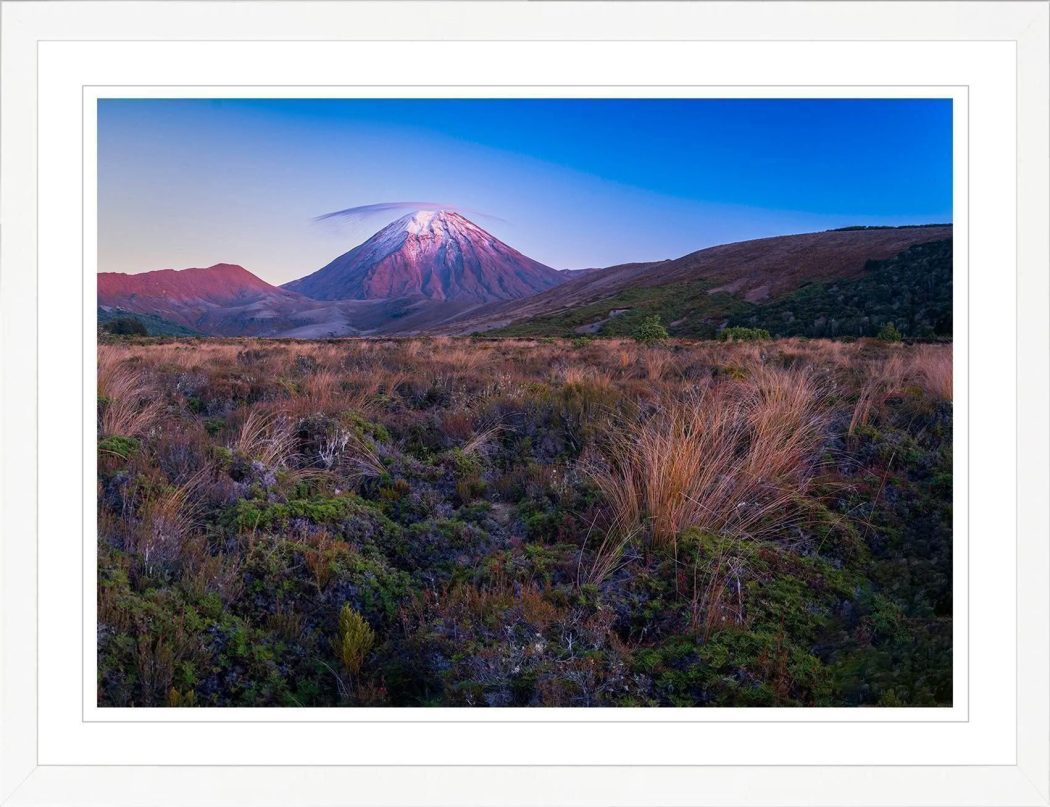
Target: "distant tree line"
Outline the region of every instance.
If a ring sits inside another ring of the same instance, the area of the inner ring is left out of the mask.
[[[914,229],[931,228],[948,227],[953,226],[949,223],[932,223],[930,224],[900,225],[899,226],[887,225],[856,225],[834,228],[827,232],[859,231],[899,229]]]
[[[117,317],[101,325],[102,331],[111,335],[134,336],[148,336],[149,332],[145,325],[139,320],[133,317]]]
[[[732,326],[765,329],[775,336],[835,337],[848,336],[875,336],[896,332],[902,338],[951,337],[953,328],[952,317],[952,241],[948,239],[913,246],[893,258],[867,262],[865,276],[849,280],[810,283],[790,294],[734,315],[728,324]]]

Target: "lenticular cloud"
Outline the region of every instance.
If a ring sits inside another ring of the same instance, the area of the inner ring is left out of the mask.
[[[467,209],[450,203],[426,201],[398,201],[358,206],[323,214],[314,218],[314,222],[336,219],[351,221],[357,221],[374,214],[391,211],[428,209],[433,210],[449,210],[488,218],[501,221],[503,220],[479,211]]]

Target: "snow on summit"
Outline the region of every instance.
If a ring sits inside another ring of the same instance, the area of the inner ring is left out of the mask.
[[[420,296],[431,300],[481,303],[522,298],[550,288],[565,279],[559,272],[524,255],[501,241],[457,212],[446,210],[419,210],[401,217],[382,229],[366,241],[312,274],[287,284],[286,288],[316,299],[385,299]]]

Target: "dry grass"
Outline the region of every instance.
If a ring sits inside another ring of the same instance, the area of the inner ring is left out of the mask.
[[[953,360],[950,346],[923,345],[918,347],[913,356],[912,364],[917,383],[924,389],[927,394],[936,400],[950,402],[953,398]]]
[[[278,468],[287,466],[296,446],[296,439],[293,427],[289,420],[281,414],[269,413],[254,408],[249,410],[234,441],[228,447],[243,456],[259,462],[270,468]]]
[[[381,452],[377,444],[369,438],[351,434],[349,442],[350,451],[345,454],[343,460],[345,471],[350,478],[361,479],[372,479],[381,477],[386,471]]]
[[[577,576],[579,583],[599,584],[614,574],[626,564],[625,555],[628,548],[639,536],[640,528],[637,524],[624,525],[614,521],[603,533],[602,541],[594,548],[594,554],[590,567],[585,571],[581,569]],[[588,539],[583,543],[586,548],[590,537],[588,533]]]
[[[148,499],[142,509],[142,518],[137,530],[132,532],[131,548],[142,557],[147,572],[151,572],[157,566],[171,563],[179,557],[188,543],[189,536],[199,522],[201,508],[196,498],[212,473],[211,467],[204,467],[183,483],[169,485]]]
[[[99,410],[98,427],[100,436],[116,435],[132,437],[140,436],[148,431],[162,413],[162,406],[147,381],[143,371],[130,366],[128,351],[114,346],[99,346],[97,372],[97,392],[99,400]]]
[[[801,491],[815,454],[820,447],[825,435],[826,421],[823,394],[818,391],[819,384],[809,369],[789,370],[766,367],[754,371],[744,408],[748,423],[748,445],[745,470],[747,478],[779,485],[790,485]]]
[[[623,530],[641,530],[655,545],[671,546],[684,531],[693,527],[712,534],[750,535],[781,530],[793,509],[791,504],[808,482],[824,433],[824,423],[812,380],[807,373],[762,370],[747,384],[707,386],[670,403],[646,422],[616,425],[611,431],[606,463],[591,466],[591,475],[609,503],[612,524]]]
[[[645,376],[649,381],[658,382],[662,381],[666,375],[674,369],[675,365],[674,357],[668,351],[657,348],[648,348],[643,355],[643,363],[645,370]]]
[[[100,433],[134,436],[152,428],[164,416],[145,369],[160,364],[205,373],[232,396],[254,395],[268,402],[240,409],[228,448],[270,468],[296,467],[296,427],[306,416],[353,411],[373,417],[393,400],[431,395],[444,397],[441,430],[467,455],[484,459],[495,447],[503,425],[485,425],[487,402],[507,400],[517,407],[541,379],[553,388],[575,389],[580,409],[573,436],[602,435],[600,459],[580,464],[602,491],[607,513],[601,528],[605,548],[591,576],[609,575],[625,536],[670,546],[690,527],[717,534],[748,535],[782,532],[797,515],[793,502],[805,490],[828,432],[828,396],[834,391],[848,402],[849,436],[878,415],[891,397],[918,387],[932,400],[952,400],[951,346],[902,347],[792,339],[766,344],[689,343],[686,348],[647,348],[625,340],[601,340],[569,351],[560,343],[534,340],[470,341],[439,337],[401,340],[347,340],[336,343],[204,342],[198,345],[101,346],[99,352]],[[349,428],[325,436],[313,461],[326,471],[360,479],[381,477],[386,471],[382,446]]]
[[[876,380],[868,380],[861,388],[853,409],[847,432],[848,436],[852,437],[856,434],[858,429],[866,425],[869,421],[873,411],[880,403],[884,395],[880,383]]]
[[[881,412],[890,398],[901,395],[910,387],[917,388],[933,402],[951,402],[953,393],[953,370],[952,349],[950,345],[920,345],[903,354],[897,346],[889,355],[880,355],[852,365],[842,361],[845,366],[852,366],[854,373],[860,375],[859,389],[848,429],[848,436],[853,437],[859,428],[868,424],[870,420]]]
[[[309,375],[303,383],[304,395],[308,402],[309,407],[320,412],[326,412],[332,408],[341,379],[340,374],[330,369],[322,368]]]
[[[493,445],[499,434],[505,430],[503,426],[497,425],[479,431],[463,444],[462,451],[465,456],[473,456],[484,457],[489,455],[493,449]]]

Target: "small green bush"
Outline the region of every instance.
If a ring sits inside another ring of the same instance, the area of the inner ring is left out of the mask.
[[[139,441],[134,438],[117,435],[110,435],[100,440],[97,446],[99,453],[112,455],[124,459],[128,459],[138,451],[140,446]]]
[[[882,326],[877,336],[880,341],[889,342],[902,342],[902,335],[901,333],[892,322],[888,322]]]
[[[114,335],[139,336],[148,336],[149,333],[145,325],[138,319],[131,317],[118,317],[103,325],[103,330]]]
[[[304,519],[317,524],[336,524],[356,516],[377,519],[382,519],[381,514],[377,507],[352,494],[345,494],[338,497],[318,497],[307,499],[293,499],[286,502],[269,502],[252,499],[240,499],[229,512],[229,520],[238,531],[247,532],[258,530],[285,529],[292,519]]]
[[[632,336],[636,341],[647,344],[666,340],[669,336],[668,332],[662,323],[659,315],[651,315],[643,319],[633,332]]]
[[[225,419],[221,417],[209,417],[204,420],[204,427],[207,433],[212,436],[218,435],[226,425]]]
[[[343,603],[339,616],[338,633],[333,644],[337,655],[343,666],[350,675],[357,676],[363,667],[364,659],[375,643],[375,634],[365,619],[347,603]]]
[[[769,331],[761,328],[756,328],[735,326],[725,328],[719,332],[718,338],[722,341],[748,341],[767,340],[771,338]]]

